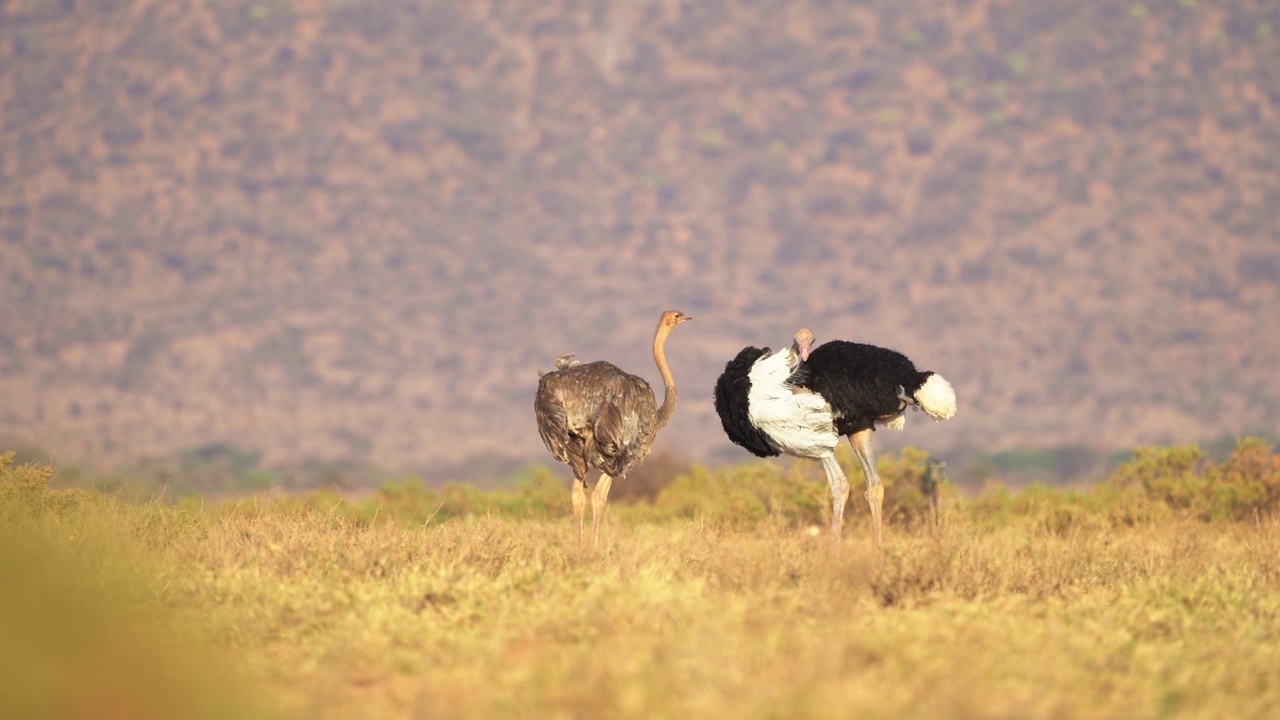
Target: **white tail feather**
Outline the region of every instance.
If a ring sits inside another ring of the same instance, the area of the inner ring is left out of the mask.
[[[919,389],[914,393],[914,397],[924,411],[936,421],[949,420],[956,413],[956,398],[953,388],[946,379],[936,373],[929,376]]]

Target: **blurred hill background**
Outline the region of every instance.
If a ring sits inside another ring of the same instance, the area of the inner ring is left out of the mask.
[[[785,345],[796,328],[898,348],[955,384],[961,411],[945,425],[911,414],[905,434],[878,433],[880,449],[913,444],[945,457],[1030,466],[1068,478],[1123,447],[1280,431],[1280,215],[1280,3],[1248,1],[988,0],[554,0],[501,2],[437,0],[0,0],[0,438],[100,473],[157,457],[261,467],[365,467],[464,478],[551,459],[540,444],[530,408],[537,375],[561,352],[611,361],[658,384],[649,349],[654,323],[668,307],[695,316],[667,346],[682,404],[657,447],[703,463],[748,458],[724,438],[709,399],[715,376],[742,345]]]

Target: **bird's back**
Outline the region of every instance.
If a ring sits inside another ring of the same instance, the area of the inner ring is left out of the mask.
[[[824,397],[837,415],[836,422],[838,431],[844,436],[858,430],[871,428],[876,420],[899,412],[902,408],[899,387],[910,397],[932,373],[919,371],[911,360],[901,353],[890,349],[868,344],[834,340],[823,344],[811,352],[808,359],[791,380],[792,384],[810,389]]]
[[[597,361],[547,373],[541,377],[535,400],[535,409],[540,435],[556,460],[572,464],[571,456],[578,455],[589,465],[615,476],[625,473],[626,468],[647,456],[656,409],[654,394],[647,382],[604,361]]]

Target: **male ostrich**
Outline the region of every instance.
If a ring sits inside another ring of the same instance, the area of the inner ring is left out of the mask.
[[[653,340],[653,355],[666,388],[662,406],[656,406],[654,393],[647,382],[604,361],[580,364],[569,355],[558,356],[555,370],[541,375],[534,405],[539,432],[547,448],[558,461],[568,464],[574,473],[571,490],[572,503],[578,522],[578,542],[582,543],[586,502],[585,477],[590,467],[602,472],[591,498],[593,510],[592,547],[597,545],[601,519],[613,478],[624,478],[627,471],[645,458],[656,435],[671,419],[678,403],[676,386],[665,357],[665,343],[672,329],[691,318],[676,311],[666,311],[661,317]]]
[[[831,538],[838,541],[850,486],[833,453],[841,435],[847,437],[862,466],[867,485],[866,496],[871,509],[873,541],[881,546],[881,513],[883,486],[877,473],[870,439],[876,423],[900,431],[904,425],[907,406],[921,409],[937,421],[952,418],[956,408],[954,391],[946,380],[933,372],[917,370],[912,362],[899,352],[871,345],[834,340],[810,351],[815,337],[807,328],[797,332],[789,352],[771,353],[768,348],[745,347],[726,367],[715,386],[715,408],[731,441],[764,458],[782,453],[821,461],[832,493]]]

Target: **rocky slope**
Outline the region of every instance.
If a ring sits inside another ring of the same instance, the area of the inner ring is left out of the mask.
[[[710,406],[710,388],[723,363],[743,344],[784,344],[796,328],[895,347],[954,382],[961,414],[943,426],[912,418],[901,441],[957,453],[1027,447],[1111,448],[1280,429],[1274,369],[1280,362],[1280,40],[1280,7],[1273,3],[978,0],[780,3],[761,0],[552,0],[537,2],[0,0],[0,379],[0,435],[94,467],[219,443],[260,451],[265,463],[339,458],[394,468],[423,468],[484,458],[545,459],[529,409],[538,371],[562,351],[611,360],[657,382],[647,351],[654,321],[669,306],[694,316],[668,346],[682,401],[665,445],[697,459],[733,458]]]

